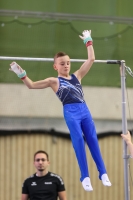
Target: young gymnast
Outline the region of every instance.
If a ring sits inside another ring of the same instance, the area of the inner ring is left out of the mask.
[[[87,191],[92,191],[93,189],[91,184],[89,172],[88,168],[84,142],[83,133],[86,141],[96,165],[99,172],[99,179],[102,180],[103,185],[107,186],[111,186],[111,183],[108,177],[104,163],[101,154],[98,142],[97,135],[95,128],[95,125],[90,112],[85,102],[83,93],[81,83],[82,78],[87,74],[91,67],[95,59],[94,51],[93,46],[93,42],[91,36],[91,31],[85,30],[82,32],[82,36],[79,36],[83,41],[87,48],[88,59],[84,62],[80,68],[72,74],[69,74],[71,65],[69,56],[63,52],[57,53],[54,58],[54,63],[53,68],[58,72],[58,77],[50,77],[43,80],[38,81],[34,82],[26,76],[26,71],[21,68],[15,61],[10,64],[10,70],[15,72],[22,80],[26,86],[30,89],[44,89],[48,87],[51,87],[63,104],[63,108],[64,118],[69,129],[72,143],[76,155],[80,170],[81,174],[80,180],[82,183],[83,188]]]

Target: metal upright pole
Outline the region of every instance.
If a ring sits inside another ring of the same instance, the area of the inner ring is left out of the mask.
[[[122,99],[122,133],[125,134],[127,133],[127,126],[126,111],[126,107],[125,90],[125,61],[121,61],[120,71],[121,77],[121,83]],[[125,200],[130,200],[130,193],[129,176],[129,155],[127,155],[127,145],[125,141],[123,141],[123,151],[124,167],[124,186],[125,196]]]

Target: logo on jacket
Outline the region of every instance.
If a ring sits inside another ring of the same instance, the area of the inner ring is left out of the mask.
[[[44,182],[44,184],[52,184],[52,182]]]
[[[31,182],[33,183],[30,185],[35,186],[38,184],[36,182]]]

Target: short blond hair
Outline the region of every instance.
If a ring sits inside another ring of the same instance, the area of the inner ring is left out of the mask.
[[[62,57],[68,55],[64,52],[59,52],[55,54],[54,59],[54,63],[55,61],[58,57]]]

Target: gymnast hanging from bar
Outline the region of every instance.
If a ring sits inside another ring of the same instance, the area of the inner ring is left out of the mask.
[[[64,118],[69,129],[72,143],[77,159],[81,174],[80,180],[82,183],[83,188],[87,191],[92,191],[93,189],[91,183],[90,176],[88,168],[86,153],[85,148],[85,144],[83,136],[85,137],[88,147],[95,162],[97,169],[99,173],[99,178],[105,186],[111,186],[111,183],[108,177],[106,169],[103,161],[98,142],[95,126],[93,119],[84,99],[84,96],[82,88],[81,83],[82,78],[87,74],[91,67],[95,59],[95,56],[93,47],[93,43],[91,35],[91,31],[85,30],[82,32],[82,36],[79,36],[83,41],[86,46],[87,50],[88,59],[83,63],[79,69],[72,74],[70,74],[70,66],[71,68],[70,57],[66,53],[62,52],[58,52],[54,57],[54,61],[53,68],[57,71],[58,77],[50,77],[43,80],[38,81],[34,82],[27,76],[26,71],[21,68],[15,61],[10,64],[10,70],[15,72],[28,88],[33,89],[43,89],[51,87],[52,89],[63,104],[63,108]]]

